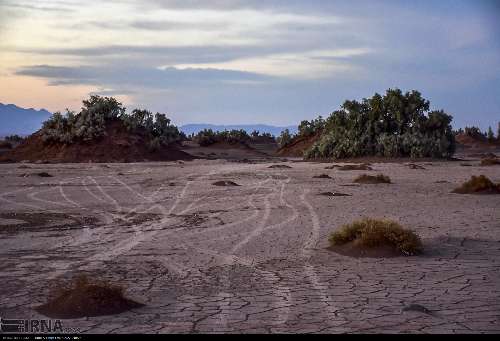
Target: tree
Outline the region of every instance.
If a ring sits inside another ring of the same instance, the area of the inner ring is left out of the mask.
[[[500,141],[500,122],[498,122],[497,133],[497,140]]]
[[[276,139],[279,146],[279,147],[283,147],[287,145],[291,142],[293,138],[291,134],[290,133],[289,129],[286,129],[281,132],[280,136],[276,137],[278,138]]]
[[[487,132],[487,138],[489,142],[493,142],[495,138],[493,131],[490,125]]]
[[[345,101],[339,110],[333,112],[322,125],[320,139],[305,153],[305,158],[341,158],[377,155],[391,157],[409,156],[414,157],[448,157],[454,154],[455,146],[454,134],[451,127],[452,117],[443,111],[429,111],[430,105],[429,101],[424,99],[418,91],[413,91],[404,93],[399,89],[389,89],[383,97],[376,93],[373,97],[359,101]],[[309,125],[301,122],[302,129],[307,129]]]

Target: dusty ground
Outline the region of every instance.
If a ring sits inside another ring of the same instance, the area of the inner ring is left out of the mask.
[[[303,333],[376,332],[500,332],[500,196],[450,194],[451,190],[473,175],[483,174],[500,183],[500,166],[480,167],[475,160],[467,167],[457,162],[418,163],[427,169],[412,169],[401,163],[377,163],[372,171],[325,170],[325,163],[286,162],[291,168],[269,168],[271,162],[250,164],[215,160],[197,160],[189,162],[172,162],[129,164],[75,164],[57,165],[35,164],[0,164],[0,316],[4,318],[42,318],[33,308],[46,302],[53,281],[85,273],[126,286],[126,296],[146,305],[120,315],[64,320],[62,325],[90,333],[241,332],[299,332]],[[421,256],[380,259],[354,259],[327,251],[329,233],[343,224],[365,216],[391,218],[416,231],[423,239],[425,254]],[[393,184],[353,185],[352,180],[360,173],[390,175]],[[224,180],[233,181],[242,186],[220,187],[211,183]],[[333,197],[317,195],[325,191],[342,192],[353,196]],[[312,178],[323,173],[329,174],[333,179]],[[31,175],[46,171],[54,178]],[[429,309],[411,309],[413,303]]]

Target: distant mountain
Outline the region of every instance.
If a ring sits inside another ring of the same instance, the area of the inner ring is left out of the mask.
[[[17,106],[13,104],[4,104],[0,103],[0,136],[13,135],[13,134],[22,135],[29,135],[41,128],[42,123],[50,117],[51,113],[45,109],[37,110],[32,108],[26,109]]]
[[[296,134],[297,130],[297,126],[287,126],[283,127],[261,124],[234,125],[225,125],[203,124],[188,124],[180,127],[180,130],[186,134],[189,135],[193,133],[195,134],[204,129],[211,129],[215,131],[233,130],[234,129],[238,130],[242,129],[249,133],[255,130],[261,133],[270,133],[275,136],[279,136],[282,131],[289,128],[290,133]]]

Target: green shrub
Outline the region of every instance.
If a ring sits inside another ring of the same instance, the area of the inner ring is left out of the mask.
[[[243,129],[239,130],[234,130],[218,132],[215,132],[211,129],[205,129],[197,133],[194,139],[200,146],[207,146],[211,145],[215,143],[224,142],[231,144],[244,143],[244,144],[248,143],[251,139],[250,135]]]
[[[158,113],[154,116],[150,111],[137,109],[133,110],[130,114],[125,114],[125,108],[116,99],[112,98],[96,96],[91,96],[89,100],[84,100],[82,110],[77,114],[69,110],[64,116],[59,112],[54,113],[52,117],[44,123],[41,132],[42,139],[46,142],[55,142],[69,144],[81,141],[90,141],[98,139],[106,134],[106,127],[110,121],[120,120],[129,131],[133,133],[145,133],[149,140],[149,148],[153,150],[182,140],[185,136],[180,132],[176,126],[172,125],[170,120],[163,114]]]
[[[279,146],[280,147],[284,147],[288,145],[292,142],[293,137],[290,133],[289,129],[286,129],[281,132],[280,136],[276,137],[278,138],[276,139]]]
[[[340,158],[368,156],[402,157],[406,156],[415,157],[449,157],[454,154],[455,146],[454,134],[450,125],[452,117],[441,111],[429,111],[429,102],[421,97],[420,93],[416,91],[408,92],[404,94],[398,89],[389,89],[384,96],[377,94],[370,98],[360,101],[345,101],[340,110],[334,111],[322,125],[322,131],[320,139],[304,154],[306,158]]]
[[[401,252],[406,255],[413,255],[421,253],[423,248],[420,238],[413,232],[402,227],[396,222],[388,220],[382,220],[365,218],[365,219],[353,222],[352,224],[343,225],[340,229],[329,236],[329,241],[332,246],[342,245],[353,241],[356,245],[370,248],[385,245],[392,246]]]

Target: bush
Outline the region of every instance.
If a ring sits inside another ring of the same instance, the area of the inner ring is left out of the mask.
[[[52,117],[44,123],[41,132],[42,139],[46,142],[55,142],[69,144],[81,141],[93,141],[105,135],[107,124],[111,121],[120,120],[130,132],[145,134],[149,140],[149,148],[153,150],[180,141],[185,138],[184,134],[180,132],[176,126],[172,125],[170,120],[163,114],[158,113],[154,116],[150,111],[137,109],[133,110],[130,114],[126,114],[123,106],[113,98],[95,96],[91,96],[89,100],[84,100],[81,112],[77,114],[69,110],[64,116],[59,112],[54,113]]]
[[[483,175],[478,176],[472,176],[470,180],[464,183],[459,187],[452,191],[453,193],[464,194],[496,194],[500,193],[500,184],[495,184],[489,179]]]
[[[9,142],[12,143],[20,143],[24,141],[24,138],[18,135],[9,135],[11,136],[6,136],[4,140]]]
[[[245,144],[249,142],[251,138],[245,130],[233,130],[229,131],[215,132],[211,129],[204,129],[195,136],[194,141],[203,146],[207,146],[211,145],[215,143],[224,142],[231,144],[241,143]]]
[[[292,133],[291,135],[289,129],[286,129],[281,132],[280,136],[277,137],[277,142],[280,148],[288,145],[292,142],[293,138]]]
[[[362,220],[356,221],[351,224],[342,226],[340,230],[333,233],[329,236],[329,241],[332,246],[337,246],[352,242],[358,246],[371,248],[386,245],[391,246],[406,255],[413,255],[421,253],[423,248],[420,238],[413,232],[402,227],[398,223],[388,220],[380,220],[367,218]]]
[[[304,154],[306,158],[339,158],[370,156],[401,157],[407,156],[414,157],[449,157],[453,155],[455,148],[454,134],[450,124],[453,118],[442,111],[429,111],[429,102],[421,97],[420,93],[416,91],[408,92],[404,94],[398,89],[389,89],[384,96],[377,94],[360,102],[355,101],[345,101],[340,110],[334,111],[322,125],[322,131],[320,139]]]

